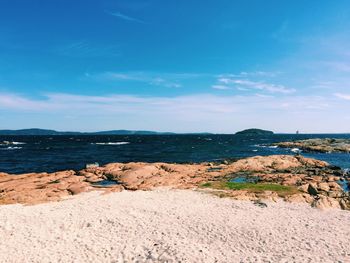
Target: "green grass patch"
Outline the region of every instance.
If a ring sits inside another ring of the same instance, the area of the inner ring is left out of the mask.
[[[200,186],[205,187],[212,187],[212,183],[211,183],[208,182],[203,184]]]
[[[270,191],[275,192],[280,196],[282,196],[294,194],[298,192],[297,188],[292,186],[286,186],[277,184],[265,183],[248,183],[226,182],[222,182],[218,181],[220,182],[208,182],[201,185],[201,187],[208,188],[218,189],[223,190],[244,190],[256,193],[261,193],[265,191]]]
[[[233,190],[246,190],[265,191],[276,191],[274,192],[283,191],[289,191],[293,188],[289,186],[285,186],[277,184],[259,183],[240,183],[230,182],[226,182],[226,187]]]

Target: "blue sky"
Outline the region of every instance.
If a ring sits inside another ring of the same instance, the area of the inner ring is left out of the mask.
[[[324,0],[296,1],[225,0],[211,1],[187,0],[170,1],[160,0],[30,0],[0,0],[0,129],[10,128],[14,129],[36,127],[63,130],[88,131],[116,129],[140,129],[182,132],[198,132],[203,131],[229,133],[246,128],[255,127],[271,129],[277,132],[350,132],[350,9],[350,1],[328,1]]]

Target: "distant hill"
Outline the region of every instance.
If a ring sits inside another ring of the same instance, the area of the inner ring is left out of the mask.
[[[0,135],[66,135],[75,134],[79,134],[81,133],[69,132],[60,132],[53,130],[40,129],[32,128],[34,129],[29,129],[11,130],[0,130]]]
[[[259,129],[253,128],[252,129],[248,129],[241,131],[237,132],[236,135],[270,135],[274,134],[274,132],[266,130]]]
[[[169,135],[174,134],[176,133],[166,132],[144,131],[122,130],[101,131],[97,132],[64,132],[52,130],[42,129],[33,128],[33,129],[8,130],[0,130],[0,135],[48,135],[52,136],[57,135]]]

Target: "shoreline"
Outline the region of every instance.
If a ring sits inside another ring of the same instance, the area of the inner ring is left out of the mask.
[[[86,193],[67,199],[63,202],[46,203],[33,206],[14,205],[0,206],[0,262],[56,262],[60,260],[64,262],[123,262],[128,261],[155,262],[229,262],[233,260],[247,262],[257,261],[262,262],[292,261],[299,262],[346,262],[350,255],[350,246],[347,239],[350,234],[350,213],[336,209],[321,211],[304,204],[292,204],[285,202],[267,202],[267,207],[262,208],[250,202],[218,197],[190,190],[158,189],[151,191],[126,191],[105,195],[94,192]]]
[[[101,190],[107,192],[118,192],[128,190],[152,190],[162,187],[166,187],[174,189],[202,189],[224,197],[229,197],[240,200],[249,200],[253,201],[282,199],[289,202],[303,202],[322,209],[331,207],[350,210],[350,195],[344,191],[338,182],[349,183],[350,175],[339,168],[332,166],[325,162],[300,156],[280,155],[272,155],[270,156],[257,156],[224,163],[175,164],[167,163],[111,163],[101,167],[97,166],[92,166],[77,172],[68,170],[54,173],[35,173],[16,175],[0,173],[0,204],[11,204],[15,203],[34,204],[52,201],[58,201],[65,197],[95,190]]]

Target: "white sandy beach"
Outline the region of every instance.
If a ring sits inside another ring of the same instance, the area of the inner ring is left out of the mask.
[[[96,192],[82,194],[68,200],[31,206],[14,205],[0,206],[0,262],[350,262],[350,212],[338,210],[321,211],[306,205],[281,202],[268,204],[268,208],[261,208],[249,202],[231,200],[189,190],[159,190],[151,191],[122,192],[102,195]]]

